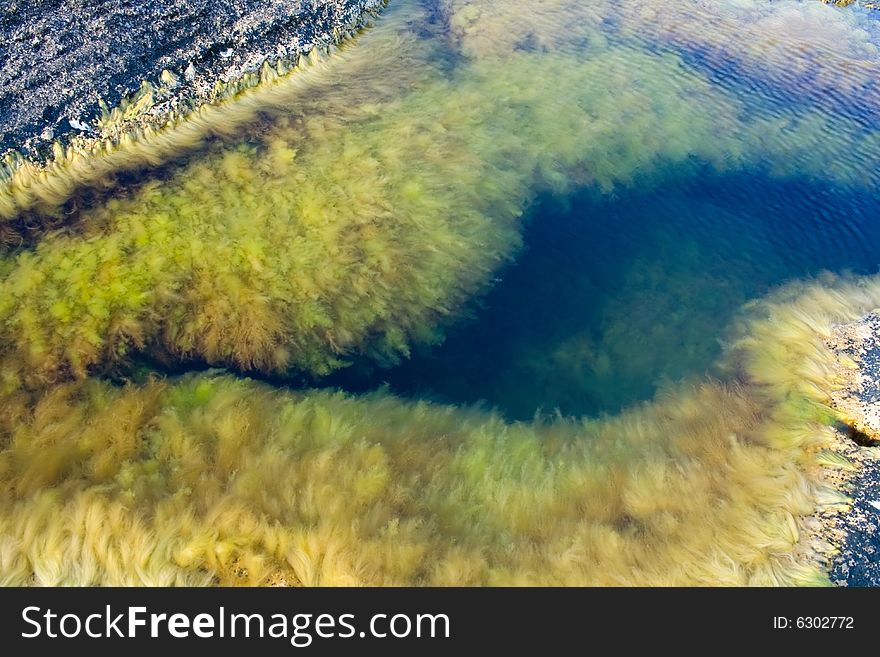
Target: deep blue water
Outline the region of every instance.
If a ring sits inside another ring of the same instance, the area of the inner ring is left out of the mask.
[[[360,392],[386,384],[397,394],[454,403],[485,403],[511,418],[530,419],[537,412],[593,416],[651,398],[660,385],[712,372],[727,325],[743,303],[790,279],[812,276],[824,270],[868,274],[880,270],[880,257],[874,245],[880,243],[880,199],[868,193],[809,180],[774,180],[762,174],[706,175],[646,192],[630,190],[605,199],[587,189],[568,198],[542,197],[530,211],[523,249],[516,261],[500,273],[492,291],[470,310],[470,317],[451,329],[444,345],[416,350],[410,360],[385,371],[360,362],[324,382]]]

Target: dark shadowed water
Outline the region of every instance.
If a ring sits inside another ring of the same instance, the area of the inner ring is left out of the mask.
[[[653,396],[658,386],[710,371],[726,327],[741,305],[789,279],[811,276],[824,270],[868,274],[880,269],[876,244],[880,244],[880,200],[873,194],[810,180],[773,180],[762,174],[743,173],[721,177],[708,172],[695,179],[643,193],[633,190],[609,199],[584,191],[566,199],[542,197],[532,210],[524,240],[526,246],[515,263],[501,273],[494,288],[466,322],[451,331],[442,347],[416,349],[411,359],[398,367],[382,370],[359,364],[331,378],[331,384],[364,391],[386,383],[398,394],[458,403],[485,402],[515,419],[530,419],[537,411],[579,415],[611,412]]]

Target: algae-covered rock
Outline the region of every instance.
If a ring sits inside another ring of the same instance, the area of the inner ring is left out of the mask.
[[[852,497],[852,503],[846,514],[836,514],[824,526],[826,532],[833,532],[841,549],[829,563],[832,580],[842,585],[861,586],[880,584],[880,536],[877,530],[880,525],[880,422],[880,316],[875,312],[870,312],[856,320],[836,324],[825,341],[833,356],[833,368],[837,381],[830,394],[830,403],[842,423],[839,432],[842,448],[852,467],[853,473],[840,481],[840,487]]]

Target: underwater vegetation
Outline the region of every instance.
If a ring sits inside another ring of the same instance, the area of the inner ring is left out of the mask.
[[[877,161],[876,138],[849,121],[805,113],[783,119],[746,117],[734,97],[696,73],[684,72],[681,58],[601,45],[582,54],[513,52],[503,59],[486,58],[444,70],[435,41],[413,39],[409,22],[420,14],[408,5],[377,28],[377,60],[406,59],[401,82],[413,86],[396,92],[388,68],[341,83],[329,73],[319,96],[304,92],[294,72],[294,94],[273,83],[267,92],[288,99],[287,114],[256,123],[250,134],[210,147],[198,157],[143,178],[134,189],[80,210],[63,230],[47,234],[34,245],[9,249],[0,294],[0,378],[6,391],[109,371],[137,350],[167,362],[194,360],[263,372],[323,375],[345,364],[347,356],[364,354],[386,363],[408,353],[411,342],[433,343],[462,302],[485,289],[498,265],[517,252],[522,214],[539,191],[564,194],[579,184],[610,192],[628,185],[659,185],[666,170],[684,177],[699,164],[720,170],[747,165],[755,152],[775,176],[811,172],[857,184],[862,176],[840,163],[839,151]],[[245,114],[255,112],[249,96],[242,101]]]
[[[842,112],[862,119],[865,112],[875,115],[880,108],[880,90],[874,73],[880,38],[880,25],[869,9],[856,6],[837,11],[818,2],[795,0],[747,0],[695,3],[688,0],[641,1],[599,0],[584,3],[576,0],[538,0],[527,3],[507,1],[442,0],[441,4],[450,27],[451,37],[464,54],[477,59],[500,56],[514,49],[575,50],[607,38],[625,44],[686,53],[689,63],[702,64],[719,78],[734,78],[768,94],[799,97],[833,113]]]
[[[711,384],[605,423],[558,422],[548,426],[508,425],[491,414],[403,402],[379,394],[357,399],[331,393],[286,394],[253,383],[208,375],[120,390],[95,381],[61,385],[35,401],[21,395],[8,400],[3,429],[0,571],[3,584],[288,584],[295,585],[424,584],[790,584],[822,581],[820,573],[791,558],[799,537],[796,515],[812,511],[811,485],[800,470],[797,450],[779,450],[762,444],[762,406],[739,389]]]
[[[834,547],[807,543],[806,517],[818,508],[845,507],[848,500],[824,482],[825,471],[849,465],[820,451],[831,446],[833,414],[826,402],[835,383],[822,339],[832,326],[880,305],[879,279],[824,278],[792,284],[748,306],[728,335],[719,378],[668,386],[653,401],[609,417],[508,422],[496,412],[397,399],[385,390],[365,395],[277,387],[235,375],[243,370],[283,377],[324,375],[360,356],[386,365],[408,355],[413,344],[435,343],[521,247],[523,229],[538,194],[566,195],[585,188],[604,196],[664,185],[703,171],[755,170],[772,178],[822,179],[844,187],[876,189],[869,173],[880,161],[879,135],[857,116],[833,114],[807,102],[782,109],[774,97],[750,101],[747,80],[717,80],[674,48],[644,42],[685,11],[681,3],[664,3],[658,30],[642,32],[653,4],[528,2],[395,2],[356,45],[302,70],[266,72],[260,85],[116,150],[62,153],[44,170],[16,161],[0,194],[0,406],[0,583],[7,584],[571,585],[796,584],[827,583],[814,559]],[[725,52],[743,16],[716,24],[700,13],[668,42],[687,51],[702,32],[705,52]],[[101,376],[125,377],[135,356],[183,369],[197,362],[231,369],[117,385]],[[873,36],[856,19],[818,3],[803,16],[825,16],[870,57]],[[759,69],[766,39],[738,52]],[[799,40],[823,50],[839,43],[822,33]],[[571,360],[585,350],[563,344],[556,358]],[[783,1],[760,11],[792,11],[801,5]],[[792,56],[812,62],[816,52],[808,47]],[[596,383],[573,380],[572,396]],[[736,3],[733,14],[764,3]],[[626,342],[633,327],[615,326]],[[137,182],[119,173],[138,169]]]
[[[626,69],[609,76],[604,58],[577,67],[571,59],[544,61],[524,54],[513,67],[480,68],[455,85],[441,81],[356,122],[316,115],[289,121],[280,119],[263,131],[259,142],[213,150],[160,180],[147,181],[131,194],[83,211],[74,229],[46,236],[32,249],[15,250],[1,296],[3,372],[6,388],[16,388],[24,378],[38,382],[85,374],[91,365],[112,363],[135,348],[266,371],[294,369],[322,374],[337,366],[347,352],[362,349],[390,358],[406,351],[411,336],[427,340],[440,320],[483,286],[501,261],[513,254],[518,242],[520,215],[532,194],[543,185],[564,189],[579,173],[606,189],[628,181],[646,161],[683,158],[702,149],[695,127],[708,122],[686,106],[675,91],[657,84],[624,97],[635,108],[651,94],[656,122],[636,154],[632,135],[591,120],[634,75]],[[549,121],[564,97],[535,108],[530,101],[548,97],[559,82],[582,100],[571,99],[567,121]],[[522,76],[537,79],[540,70],[548,81],[529,90],[530,96],[500,108],[494,99],[515,90]],[[639,68],[639,85],[649,85],[665,67],[645,57]],[[586,162],[616,156],[587,169]],[[514,131],[519,122],[535,128]]]
[[[215,372],[120,388],[94,379],[7,397],[0,425],[0,571],[3,584],[518,584],[672,585],[677,584],[805,584],[825,581],[804,544],[801,517],[818,508],[846,505],[848,500],[822,482],[823,470],[848,466],[819,452],[830,443],[832,412],[827,408],[829,352],[821,340],[834,322],[845,321],[880,303],[880,278],[856,281],[830,278],[791,285],[750,307],[732,334],[725,363],[734,373],[730,383],[711,381],[665,393],[655,401],[611,418],[510,424],[489,412],[400,400],[382,392],[356,398],[339,392],[289,391]]]

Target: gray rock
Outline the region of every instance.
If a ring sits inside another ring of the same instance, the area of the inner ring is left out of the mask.
[[[846,424],[841,426],[841,435],[847,435],[850,440],[848,457],[858,466],[853,478],[847,483],[846,492],[852,499],[851,509],[833,519],[841,536],[840,551],[831,565],[831,579],[838,584],[852,586],[876,586],[880,585],[880,495],[880,393],[880,315],[874,312],[855,322],[836,326],[826,343],[838,360],[837,375],[842,384],[832,395],[831,404],[846,420]]]
[[[174,92],[182,99],[198,100],[207,97],[216,80],[231,80],[248,70],[257,70],[264,60],[310,51],[313,46],[334,42],[334,30],[354,25],[365,10],[380,7],[380,0],[154,0],[8,0],[0,4],[0,153],[15,147],[34,157],[46,146],[45,131],[51,129],[53,138],[69,132],[77,122],[87,126],[99,115],[98,101],[102,99],[112,107],[124,96],[138,89],[143,79],[156,83],[164,69],[188,81]]]

